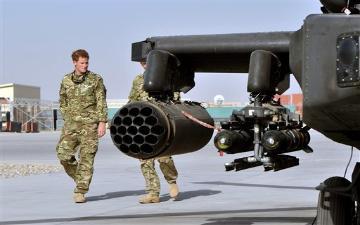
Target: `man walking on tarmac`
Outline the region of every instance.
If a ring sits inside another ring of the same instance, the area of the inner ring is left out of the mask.
[[[107,113],[106,94],[106,90],[101,76],[88,70],[89,58],[89,54],[83,48],[72,52],[72,59],[74,66],[74,71],[65,75],[61,83],[60,92],[60,110],[64,120],[64,126],[62,130],[61,136],[56,149],[57,155],[67,174],[75,181],[76,185],[74,192],[74,199],[75,203],[84,203],[86,200],[84,195],[88,192],[93,173],[93,166],[94,160],[98,147],[98,139],[105,135],[106,129]],[[78,160],[74,157],[78,151]]]
[[[155,168],[155,158],[144,160],[140,159],[141,170],[146,182],[146,195],[142,196],[138,201],[143,204],[154,203],[160,203],[159,193],[160,195],[160,181]],[[160,168],[165,178],[169,185],[170,193],[170,197],[175,200],[178,197],[179,193],[178,187],[176,183],[176,180],[178,176],[178,173],[173,160],[171,156],[166,156],[162,157],[156,158],[159,163]],[[144,80],[143,74],[141,74],[136,76],[133,82],[131,91],[129,97],[130,102],[133,101],[146,101],[151,100],[147,93],[143,90],[143,86]],[[174,99],[176,100],[180,99],[180,93],[174,93]],[[146,69],[146,61],[139,62],[143,68]]]

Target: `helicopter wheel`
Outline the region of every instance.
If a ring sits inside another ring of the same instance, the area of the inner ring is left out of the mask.
[[[354,217],[355,209],[355,204],[351,197],[346,196],[335,193],[331,193],[327,191],[320,191],[318,201],[317,210],[317,214],[316,225],[351,225]],[[348,187],[351,183],[350,181],[342,177],[331,177],[324,181],[324,184],[328,187],[334,188],[343,187]]]

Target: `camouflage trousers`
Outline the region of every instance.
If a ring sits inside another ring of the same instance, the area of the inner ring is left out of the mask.
[[[164,177],[169,184],[173,184],[176,183],[176,180],[178,176],[178,173],[173,160],[171,156],[168,156],[164,157],[160,157],[155,159],[140,160],[141,164],[141,170],[146,182],[146,193],[159,196],[160,192],[160,181],[155,168],[155,160],[157,159],[159,163],[160,168],[164,176]]]
[[[90,124],[85,124],[77,122],[71,122],[73,123],[66,122],[63,127],[61,136],[56,149],[57,151],[57,156],[64,168],[66,173],[74,180],[76,184],[75,193],[87,193],[92,179],[93,171],[93,166],[94,160],[98,147],[97,124],[92,123]],[[78,151],[78,161],[75,156]]]

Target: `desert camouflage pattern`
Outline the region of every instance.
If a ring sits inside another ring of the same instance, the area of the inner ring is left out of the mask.
[[[58,157],[66,172],[76,183],[75,193],[87,193],[90,185],[93,173],[93,166],[94,160],[98,147],[98,133],[97,135],[98,122],[107,122],[106,90],[101,77],[89,71],[83,76],[78,76],[73,73],[65,75],[60,87],[60,109],[64,120],[64,124],[58,144],[56,148]]]
[[[140,160],[142,173],[145,179],[146,185],[146,192],[153,195],[159,195],[160,191],[160,181],[155,168],[155,159],[149,159],[145,160]],[[176,180],[178,176],[178,173],[173,160],[170,156],[163,157],[157,158],[161,170],[167,182],[170,184],[176,183]],[[129,97],[129,102],[136,101],[149,101],[153,100],[143,89],[144,79],[142,74],[136,76],[133,82],[131,91]],[[180,93],[175,91],[174,96],[174,100],[180,100]]]
[[[69,121],[74,121],[86,123],[98,123],[99,121],[106,122],[107,118],[106,90],[101,77],[98,75],[90,71],[88,71],[85,75],[81,76],[76,75],[73,73],[67,74],[62,81],[59,94],[60,94],[60,110],[64,120]]]
[[[130,94],[128,98],[131,101],[145,101],[154,100],[153,98],[148,95],[148,93],[143,90],[144,79],[143,74],[139,74],[134,78],[131,91],[130,90]],[[173,100],[180,100],[180,93],[178,92],[174,92],[174,96]]]
[[[93,166],[94,160],[98,147],[97,124],[95,123],[67,122],[65,121],[62,131],[61,135],[60,140],[57,146],[57,155],[67,174],[74,180],[76,184],[75,193],[84,193],[84,194],[88,192],[93,173]],[[76,160],[76,154],[78,151],[77,158]]]
[[[141,170],[146,182],[146,193],[153,195],[159,196],[160,192],[160,181],[155,168],[155,159],[150,159],[146,160],[140,160],[141,164]],[[173,160],[172,157],[167,156],[163,157],[156,158],[159,163],[160,169],[162,172],[166,181],[169,183],[167,184],[172,184],[176,183],[176,180],[178,176],[178,173]]]

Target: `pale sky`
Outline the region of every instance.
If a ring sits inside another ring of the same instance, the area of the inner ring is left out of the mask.
[[[141,68],[138,64],[130,60],[131,52],[131,43],[144,40],[148,37],[158,36],[204,34],[241,33],[276,31],[294,31],[299,29],[307,15],[320,13],[320,3],[316,0],[197,0],[0,0],[0,84],[7,83],[14,83],[37,86],[41,87],[41,98],[45,100],[58,100],[59,83],[65,74],[72,71],[73,67],[70,56],[73,50],[81,48],[88,50],[90,54],[90,70],[102,75],[108,91],[108,99],[127,98],[134,76],[142,72]],[[195,74],[196,87],[183,97],[201,101],[211,101],[216,94],[221,94],[225,97],[225,101],[246,101],[248,97],[246,91],[247,74]],[[294,80],[288,93],[301,92],[298,85]]]

